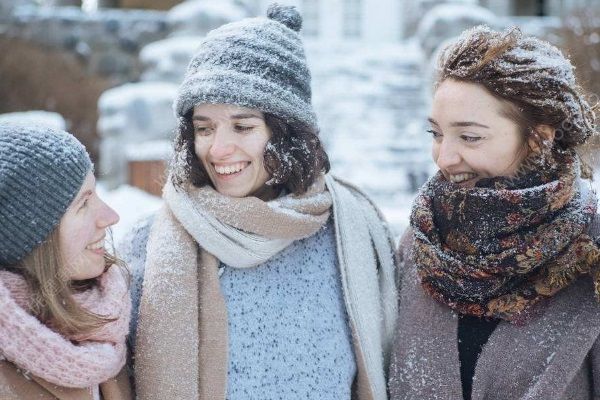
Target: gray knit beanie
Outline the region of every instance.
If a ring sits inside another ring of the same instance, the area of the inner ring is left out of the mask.
[[[24,126],[2,123],[0,130],[0,265],[10,265],[19,261],[45,240],[56,226],[79,191],[88,173],[92,168],[92,163],[83,145],[74,137],[66,132],[45,127]]]
[[[174,109],[177,116],[182,117],[196,105],[204,103],[215,104],[232,104],[257,109],[274,115],[288,122],[300,122],[317,131],[317,120],[311,104],[311,79],[299,33],[302,25],[302,18],[294,7],[272,4],[267,11],[267,17],[248,18],[240,21],[224,25],[210,32],[202,42],[190,63],[174,104]]]

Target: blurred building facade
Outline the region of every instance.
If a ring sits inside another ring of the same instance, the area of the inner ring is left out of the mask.
[[[499,17],[558,17],[567,14],[576,8],[598,6],[597,0],[456,0],[452,1],[436,0],[285,0],[279,2],[295,6],[302,12],[304,20],[304,35],[320,41],[335,41],[396,42],[409,37],[415,33],[420,20],[429,10],[442,3],[464,3],[478,5],[488,9]],[[261,14],[273,0],[248,0]]]
[[[280,3],[297,6],[303,16],[303,32],[313,80],[313,104],[319,117],[322,139],[326,146],[335,173],[357,184],[368,192],[384,207],[407,200],[432,170],[425,124],[436,48],[466,29],[484,23],[498,29],[517,24],[527,33],[542,36],[560,29],[561,18],[576,8],[597,5],[595,0],[276,0]],[[99,175],[110,190],[128,182],[154,194],[159,193],[163,182],[165,161],[170,157],[170,144],[175,123],[170,105],[191,56],[206,33],[221,24],[253,15],[264,15],[272,0],[82,0],[79,8],[57,6],[79,3],[75,0],[0,0],[0,11],[26,2],[56,7],[30,7],[15,11],[12,19],[0,23],[0,27],[14,57],[14,45],[9,42],[15,38],[74,54],[92,76],[103,74],[111,77],[111,88],[103,92],[94,105],[90,123],[97,124],[97,138],[90,147],[100,152]],[[68,113],[62,113],[70,129],[72,120]],[[156,11],[172,3],[180,3],[166,11]],[[130,6],[146,9],[130,10]]]

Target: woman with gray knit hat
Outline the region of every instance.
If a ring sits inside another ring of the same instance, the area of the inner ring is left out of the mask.
[[[104,249],[106,230],[118,221],[117,214],[97,197],[91,160],[82,144],[67,132],[41,127],[0,124],[0,399],[81,400],[118,400],[131,398],[128,377],[123,373],[116,377],[125,364],[126,344],[131,306],[127,280],[119,261]]]
[[[174,106],[179,119],[174,156],[164,193],[165,206],[158,214],[135,230],[124,246],[139,286],[143,278],[141,294],[134,294],[135,307],[140,303],[135,350],[135,376],[137,395],[140,399],[366,399],[387,400],[385,372],[395,313],[396,298],[391,237],[376,207],[358,189],[327,174],[329,163],[318,136],[318,128],[311,102],[310,78],[300,37],[301,18],[294,8],[271,5],[267,18],[252,18],[225,25],[209,33],[192,59]]]
[[[398,323],[391,364],[389,386],[391,399],[538,400],[588,400],[600,398],[600,216],[597,212],[598,199],[591,188],[589,170],[583,167],[578,148],[599,134],[593,109],[575,80],[574,67],[557,48],[544,41],[522,35],[517,28],[499,32],[482,26],[466,31],[443,51],[438,61],[438,73],[429,121],[433,157],[440,171],[424,185],[413,204],[410,225],[399,247],[399,271],[403,276],[400,294]]]

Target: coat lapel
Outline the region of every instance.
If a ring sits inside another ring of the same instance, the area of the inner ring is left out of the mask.
[[[561,291],[539,310],[540,314],[534,317],[523,326],[512,325],[502,321],[491,336],[480,355],[473,382],[473,400],[493,400],[506,398],[506,388],[513,388],[511,398],[519,399],[542,400],[563,399],[572,379],[583,363],[600,333],[600,316],[589,277],[581,277],[578,281]]]
[[[32,380],[33,380],[54,396],[59,400],[94,400],[93,395],[91,389],[80,389],[60,387],[54,384],[48,382],[38,377],[32,376]]]
[[[411,266],[405,270],[399,302],[401,306],[399,310],[398,323],[395,334],[395,346],[390,374],[393,378],[389,382],[392,399],[462,399],[462,391],[457,341],[457,315],[450,309],[434,301],[422,290],[413,264],[409,262],[404,265]]]
[[[133,395],[131,391],[131,386],[129,378],[125,367],[121,371],[118,376],[105,382],[100,385],[100,391],[102,395],[103,400],[133,400]]]
[[[124,368],[118,376],[105,382],[100,385],[100,391],[102,394],[103,400],[130,400],[133,398],[128,377]],[[59,400],[94,400],[92,390],[90,389],[81,389],[60,387],[37,377],[31,377],[35,382]]]

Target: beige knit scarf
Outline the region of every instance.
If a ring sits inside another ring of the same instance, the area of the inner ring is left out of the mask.
[[[241,268],[259,265],[278,253],[294,241],[311,236],[319,230],[329,218],[332,200],[321,178],[302,196],[288,195],[266,202],[254,197],[234,198],[221,195],[210,187],[197,188],[190,185],[183,189],[177,189],[167,182],[164,192],[165,206],[156,217],[149,239],[143,292],[153,295],[141,297],[136,348],[136,382],[138,399],[225,399],[225,393],[208,392],[209,388],[225,390],[227,379],[227,363],[223,361],[223,354],[227,354],[227,321],[226,308],[220,292],[218,273],[219,260],[230,266]]]

